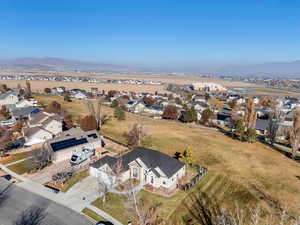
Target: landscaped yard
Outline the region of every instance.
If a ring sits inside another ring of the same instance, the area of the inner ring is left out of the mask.
[[[7,164],[21,160],[30,156],[31,153],[29,152],[22,152],[18,153],[12,154],[4,158],[0,159],[0,163],[5,164]]]
[[[223,205],[231,208],[235,205],[235,201],[242,205],[245,201],[256,202],[267,211],[271,210],[269,202],[264,200],[261,196],[268,196],[273,201],[278,201],[283,206],[296,206],[300,201],[300,182],[298,178],[300,169],[300,164],[284,156],[271,148],[260,143],[248,144],[250,143],[242,143],[214,130],[199,127],[170,121],[163,121],[143,118],[142,123],[147,133],[152,136],[152,140],[151,147],[173,156],[175,152],[182,152],[188,147],[193,153],[195,163],[198,163],[208,168],[209,172],[199,184],[205,193],[212,195],[225,196],[222,199]],[[110,137],[120,142],[125,143],[124,132],[128,131],[137,120],[137,115],[126,114],[126,120],[120,121],[113,119],[103,127],[102,134]],[[86,113],[85,106],[82,101],[75,101],[71,103],[63,103],[62,105],[68,104],[65,109],[69,110],[77,115]],[[46,104],[53,100],[57,100],[63,102],[62,98],[56,97],[48,97],[39,96],[38,98]],[[174,209],[182,207],[181,201],[174,201],[174,204],[170,204]],[[105,113],[112,114],[112,109],[108,108],[104,108]],[[164,209],[167,205],[160,207],[160,211],[170,211]]]
[[[84,208],[82,211],[82,213],[91,218],[97,222],[102,221],[106,221],[106,219],[99,215],[95,212],[92,210],[88,208]]]
[[[88,169],[83,171],[82,171],[74,175],[68,180],[64,183],[62,192],[67,192],[70,188],[78,182],[89,176],[89,171]]]
[[[31,172],[32,168],[30,162],[27,160],[21,162],[8,166],[8,170],[9,169],[13,171],[18,174],[22,174]]]
[[[127,211],[126,206],[126,200],[124,196],[116,195],[118,194],[108,193],[106,196],[106,202],[104,202],[103,203],[102,198],[99,198],[91,204],[97,207],[111,215],[122,223],[125,224],[126,224],[133,219],[132,215]]]

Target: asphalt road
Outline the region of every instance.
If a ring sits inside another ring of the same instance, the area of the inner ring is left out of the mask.
[[[0,203],[0,221],[1,225],[12,225],[13,223],[23,210],[28,208],[32,206],[37,206],[45,209],[46,215],[43,225],[92,225],[92,223],[84,216],[66,207],[55,202],[35,194],[26,190],[15,185],[11,185],[8,189],[5,195],[7,197]],[[6,184],[4,182],[1,178],[0,183],[0,189],[3,190]]]

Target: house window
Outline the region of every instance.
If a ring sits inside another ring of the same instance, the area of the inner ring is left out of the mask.
[[[137,168],[133,168],[133,176],[134,178],[138,178],[138,169]]]
[[[154,178],[155,177],[151,176],[151,181],[152,185],[154,182]]]

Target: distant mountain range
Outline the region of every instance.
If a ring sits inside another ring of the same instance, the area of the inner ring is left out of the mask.
[[[280,62],[257,64],[245,65],[215,66],[207,66],[201,65],[197,66],[159,66],[155,67],[147,66],[133,66],[101,63],[76,60],[72,60],[50,57],[43,57],[39,58],[30,57],[26,58],[20,58],[4,60],[0,60],[0,71],[17,72],[77,72],[100,73],[141,73],[145,72],[166,73],[171,72],[176,73],[190,73],[203,74],[226,75],[238,75],[242,76],[249,75],[261,76],[265,75],[276,76],[292,76],[290,77],[300,76],[300,60],[291,62]]]
[[[272,75],[276,76],[285,75],[295,76],[300,75],[300,60],[296,60],[298,61],[288,62],[280,62],[268,63],[249,65],[248,65],[226,66],[218,69],[214,72],[226,74],[241,75]]]
[[[127,66],[118,65],[114,64],[110,64],[91,62],[75,60],[61,59],[63,58],[45,57],[38,58],[32,57],[26,58],[20,58],[4,60],[0,60],[0,71],[22,72],[93,72],[97,73],[106,72],[132,72],[137,69]]]

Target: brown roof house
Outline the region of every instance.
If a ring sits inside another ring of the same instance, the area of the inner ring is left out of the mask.
[[[27,126],[23,128],[23,134],[25,137],[26,142],[25,145],[29,146],[33,144],[40,143],[53,138],[58,134],[62,132],[62,118],[58,115],[53,113],[49,113],[42,111],[41,112],[34,114],[30,115],[28,120],[27,122]]]

